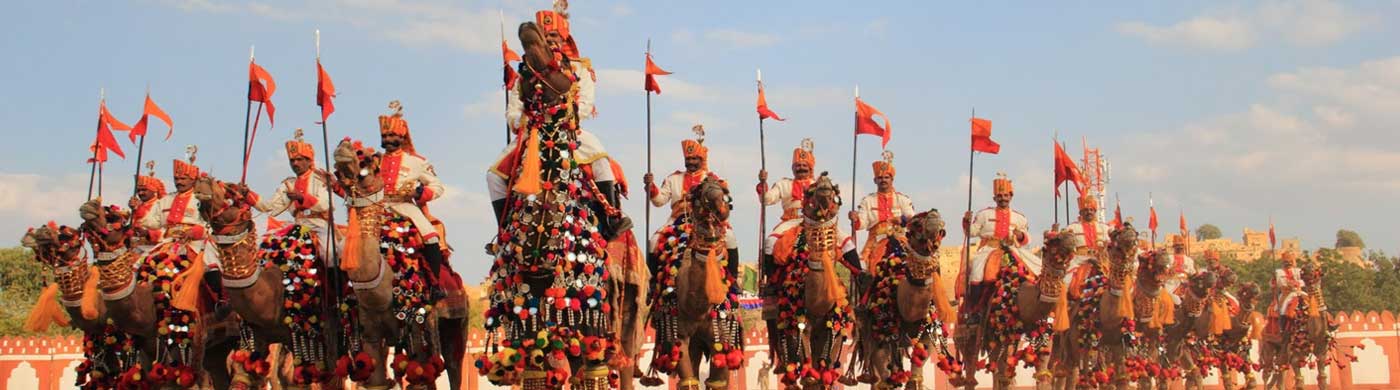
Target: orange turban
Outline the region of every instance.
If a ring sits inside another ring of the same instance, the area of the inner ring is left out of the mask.
[[[403,137],[403,142],[400,149],[410,154],[416,154],[416,150],[414,146],[407,122],[403,119],[402,110],[402,104],[397,100],[389,102],[389,108],[395,113],[388,115],[380,115],[379,118],[380,131],[381,137],[392,134]]]
[[[809,167],[815,168],[815,158],[812,152],[803,148],[798,148],[794,149],[793,156],[793,163],[801,162],[805,162]]]
[[[298,136],[298,139],[290,140],[285,143],[287,154],[289,159],[299,157],[303,157],[309,159],[314,160],[315,154],[311,144],[304,142]]]
[[[875,161],[872,165],[873,172],[873,176],[878,177],[883,175],[887,175],[891,177],[895,176],[896,170],[893,164],[889,162],[885,161]]]
[[[200,175],[200,169],[192,163],[191,163],[177,159],[173,163],[173,176],[177,178],[198,178]]]
[[[1014,193],[1014,189],[1012,181],[1003,174],[998,174],[998,176],[994,179],[993,184],[994,195],[1001,194],[1010,194]]]
[[[1078,202],[1078,206],[1080,210],[1087,209],[1093,209],[1097,210],[1098,208],[1097,200],[1093,197],[1087,194],[1079,197]]]
[[[683,153],[685,158],[699,157],[703,160],[707,160],[708,156],[708,148],[703,145],[703,141],[691,140],[683,140],[681,144]]]
[[[138,188],[148,190],[158,194],[165,194],[165,187],[163,182],[154,176],[142,175],[138,177]]]

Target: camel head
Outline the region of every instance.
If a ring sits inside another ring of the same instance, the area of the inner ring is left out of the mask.
[[[193,189],[196,199],[200,200],[199,211],[202,217],[209,223],[213,233],[222,235],[235,234],[252,229],[254,225],[252,221],[251,211],[254,201],[251,190],[245,185],[223,182],[206,176],[197,179]]]
[[[1247,311],[1252,309],[1256,304],[1261,292],[1261,290],[1258,285],[1252,282],[1244,282],[1239,288],[1237,295],[1241,308]]]
[[[1071,236],[1062,232],[1051,231],[1047,231],[1044,236],[1044,244],[1042,250],[1044,256],[1045,266],[1057,269],[1063,269],[1067,267],[1069,262],[1074,255],[1075,248],[1075,244]]]
[[[115,205],[102,206],[100,198],[86,202],[80,206],[79,213],[83,222],[78,229],[96,252],[108,252],[127,247],[129,243],[131,213]]]
[[[1218,282],[1219,276],[1211,272],[1201,272],[1190,277],[1188,281],[1190,291],[1194,296],[1203,298],[1210,296]]]
[[[60,226],[51,221],[47,224],[34,228],[30,228],[21,239],[22,246],[31,250],[35,253],[35,258],[44,264],[54,268],[82,263],[80,257],[82,249],[82,239],[80,234],[77,230],[67,226]]]
[[[1124,223],[1123,227],[1109,232],[1108,254],[1113,262],[1126,261],[1136,254],[1136,250],[1138,242],[1138,234],[1134,227],[1129,223]]]
[[[339,185],[363,196],[379,192],[382,188],[383,184],[379,176],[381,155],[371,147],[365,146],[359,141],[353,141],[349,138],[345,138],[338,145],[333,154],[334,174]]]
[[[1138,283],[1144,290],[1151,291],[1158,291],[1165,283],[1166,279],[1170,276],[1167,271],[1171,263],[1171,255],[1164,249],[1142,252],[1138,257]]]
[[[922,256],[931,256],[936,253],[941,246],[941,242],[946,235],[945,223],[937,209],[932,209],[926,212],[920,213],[910,218],[906,225],[908,242],[912,250]]]
[[[808,220],[823,222],[829,221],[836,217],[841,206],[839,186],[832,182],[827,172],[823,172],[805,191],[802,207],[802,213]]]
[[[698,240],[713,242],[723,239],[727,220],[729,216],[732,200],[728,189],[720,182],[711,178],[707,178],[692,189],[688,195],[690,211],[689,218],[695,229]]]
[[[1324,267],[1317,260],[1304,258],[1303,260],[1298,262],[1301,272],[1301,278],[1306,285],[1313,286],[1320,285],[1324,272]]]
[[[526,22],[519,25],[518,34],[523,50],[522,61],[529,71],[523,73],[522,85],[538,86],[543,88],[521,88],[522,101],[553,103],[568,97],[568,93],[575,81],[560,70],[570,69],[569,59],[560,49],[551,47],[542,29],[533,22]]]

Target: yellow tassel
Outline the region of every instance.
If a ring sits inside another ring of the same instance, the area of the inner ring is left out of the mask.
[[[527,142],[525,154],[522,157],[522,166],[520,176],[516,178],[516,183],[514,190],[520,193],[530,195],[539,193],[541,189],[541,157],[539,135],[538,129],[531,129],[530,136]]]
[[[706,279],[704,287],[707,300],[710,305],[716,305],[724,301],[727,291],[719,264],[718,254],[720,250],[719,245],[710,250],[705,263],[705,271]]]
[[[1315,318],[1320,316],[1319,300],[1313,295],[1309,294],[1307,297],[1308,307],[1307,313],[1309,317]]]
[[[1131,283],[1125,283],[1118,300],[1117,313],[1121,318],[1133,318],[1134,312],[1133,300],[1132,298],[1135,286]]]
[[[1226,331],[1232,329],[1231,319],[1226,306],[1223,302],[1217,300],[1211,303],[1211,307],[1212,311],[1211,316],[1210,330],[1211,334],[1216,335],[1222,334]]]
[[[191,266],[174,278],[174,294],[171,305],[178,309],[193,312],[198,312],[198,308],[201,286],[205,270],[205,266],[201,254],[194,256],[190,259]]]
[[[948,295],[949,291],[945,287],[941,275],[935,274],[931,279],[931,286],[936,309],[939,317],[945,324],[954,324],[957,314],[955,310],[952,306]]]
[[[1255,311],[1250,314],[1251,329],[1249,338],[1255,340],[1261,340],[1265,325],[1263,316]]]
[[[1054,318],[1053,330],[1056,332],[1063,332],[1069,329],[1071,321],[1068,310],[1068,301],[1067,292],[1061,294],[1059,298],[1056,300],[1053,314]]]
[[[1164,289],[1161,289],[1156,300],[1157,304],[1156,312],[1157,316],[1156,322],[1161,326],[1171,325],[1175,323],[1175,319],[1174,308],[1175,304],[1171,293]]]
[[[832,302],[841,303],[846,299],[846,293],[845,288],[842,288],[836,276],[834,269],[834,263],[829,256],[822,256],[823,274],[827,287],[827,296]]]
[[[26,320],[24,325],[24,329],[29,332],[37,333],[46,331],[51,324],[57,323],[63,326],[67,326],[68,322],[65,314],[58,304],[57,299],[59,290],[58,285],[55,283],[46,287],[42,292]]]
[[[347,233],[343,243],[340,260],[340,269],[347,272],[354,272],[360,265],[362,233],[361,224],[357,209],[351,207],[348,212],[347,229]]]
[[[97,266],[90,266],[88,277],[85,282],[80,302],[81,313],[84,319],[91,320],[96,320],[99,314],[98,307],[100,295],[98,291],[98,283],[100,279],[100,272]],[[123,263],[118,263],[117,266],[124,266]]]

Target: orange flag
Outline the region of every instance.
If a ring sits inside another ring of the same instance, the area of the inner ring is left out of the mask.
[[[673,73],[662,69],[653,62],[650,53],[647,53],[645,60],[645,83],[644,87],[646,91],[653,92],[657,94],[661,94],[661,89],[654,76],[661,75],[668,75]]]
[[[124,159],[124,154],[113,134],[109,122],[115,120],[106,109],[105,102],[100,104],[99,114],[99,118],[96,137],[94,144],[102,147],[95,153],[98,158],[96,162],[101,162],[106,161],[105,151],[111,151]]]
[[[504,77],[504,88],[508,90],[514,88],[515,83],[519,77],[519,75],[511,65],[511,61],[521,61],[522,59],[518,54],[508,47],[506,40],[503,39],[501,44],[503,55]]]
[[[89,157],[87,160],[88,163],[105,163],[108,159],[108,154],[106,148],[101,147],[97,142],[95,142],[89,146],[89,153],[94,157]]]
[[[173,123],[169,115],[162,110],[151,98],[147,93],[143,109],[143,114],[136,124],[128,134],[129,139],[133,142],[136,142],[137,137],[147,135],[148,117],[153,116],[163,121],[169,129],[164,139],[168,141],[173,134]]]
[[[1179,226],[1182,236],[1189,236],[1189,233],[1186,219],[1184,215],[1184,211],[1180,211]]]
[[[1150,212],[1149,219],[1149,223],[1148,225],[1151,232],[1155,235],[1158,227],[1158,220],[1157,215],[1155,211],[1155,206],[1150,206],[1149,211]]]
[[[880,136],[882,140],[882,148],[885,147],[890,139],[892,130],[887,116],[877,109],[865,103],[858,96],[855,100],[856,106],[856,122],[855,133]],[[882,119],[883,125],[877,124],[874,120],[875,115]]]
[[[322,122],[324,123],[330,114],[335,111],[333,100],[336,94],[335,87],[330,77],[323,67],[318,58],[317,62],[318,82],[316,100],[317,105],[321,108]]]
[[[101,120],[105,121],[111,129],[122,131],[128,131],[132,129],[132,127],[116,119],[110,112],[105,105],[105,101],[100,104],[100,113],[99,113]]]
[[[757,112],[761,120],[762,119],[774,119],[780,121],[786,120],[782,118],[768,107],[766,100],[764,89],[761,82],[758,87],[758,96],[756,106]]]
[[[973,151],[981,152],[991,154],[998,154],[1000,149],[1000,145],[991,139],[992,124],[990,120],[975,117],[970,120],[971,124],[971,147]]]
[[[1115,207],[1113,223],[1113,227],[1116,229],[1123,229],[1123,222],[1121,213],[1121,209],[1120,205],[1116,203]]]
[[[1269,230],[1268,234],[1271,246],[1271,249],[1276,247],[1276,237],[1275,228],[1271,218],[1270,217]]]
[[[1055,196],[1059,198],[1060,194],[1059,186],[1064,182],[1068,181],[1072,182],[1078,192],[1083,193],[1083,178],[1073,160],[1067,153],[1059,143],[1054,143],[1054,178]]]
[[[271,99],[276,89],[276,85],[274,80],[266,70],[250,60],[249,89],[248,100],[262,102],[266,107],[269,118],[269,122],[275,125],[274,114],[275,116],[275,107]]]

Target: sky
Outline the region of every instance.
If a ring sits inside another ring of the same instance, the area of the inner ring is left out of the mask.
[[[640,179],[647,170],[647,110],[641,69],[648,41],[657,64],[675,74],[660,78],[663,94],[651,98],[652,169],[659,177],[683,167],[679,144],[697,123],[706,125],[711,167],[735,189],[733,223],[747,260],[758,246],[757,172],[761,163],[755,100],[755,69],[762,69],[770,107],[789,120],[766,122],[766,161],[773,178],[789,175],[790,154],[803,138],[814,139],[818,171],[829,171],[851,202],[853,90],[891,118],[898,190],[913,198],[916,209],[938,208],[953,226],[968,202],[968,116],[990,118],[1001,154],[977,156],[972,183],[974,209],[991,206],[990,181],[998,171],[1015,179],[1016,206],[1038,234],[1053,223],[1052,141],[1057,135],[1077,157],[1084,142],[1101,149],[1112,165],[1109,191],[1142,229],[1152,197],[1166,233],[1175,232],[1180,212],[1192,227],[1211,222],[1237,240],[1244,228],[1266,229],[1272,217],[1281,238],[1299,237],[1307,248],[1332,245],[1338,228],[1356,229],[1373,249],[1396,252],[1400,191],[1400,48],[1394,44],[1400,2],[1234,1],[1007,3],[795,1],[717,2],[575,0],[570,8],[573,33],[597,72],[599,117],[583,123],[625,167],[634,188],[624,210],[644,227]],[[338,87],[337,110],[326,125],[332,142],[348,136],[377,144],[377,118],[391,100],[401,100],[419,151],[432,162],[449,190],[431,208],[448,225],[454,267],[472,282],[484,276],[491,261],[480,249],[494,234],[483,175],[504,144],[500,51],[502,16],[510,33],[549,1],[345,0],[276,1],[150,0],[99,2],[60,0],[9,4],[12,20],[0,25],[7,88],[0,95],[0,114],[8,121],[0,158],[0,237],[19,238],[26,228],[51,220],[76,225],[90,167],[84,163],[101,92],[117,118],[134,123],[147,90],[175,121],[172,139],[149,138],[144,153],[165,180],[187,144],[199,145],[199,165],[222,180],[238,179],[248,56],[254,46],[257,61],[276,78],[277,125],[258,128],[248,179],[254,189],[268,194],[290,173],[281,144],[302,126],[321,154],[315,99],[315,30],[321,30],[321,60]],[[118,134],[129,156],[105,166],[104,194],[110,203],[125,203],[131,188],[135,147]],[[855,139],[855,192],[863,195],[873,188],[870,165],[882,152],[877,137]],[[655,230],[668,210],[657,209],[650,222]],[[952,227],[946,245],[961,242],[961,232]]]

